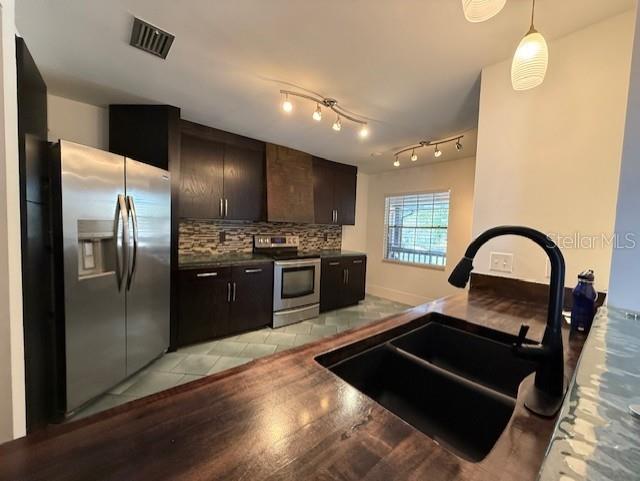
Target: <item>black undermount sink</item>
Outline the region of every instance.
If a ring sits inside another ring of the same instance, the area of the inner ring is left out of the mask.
[[[324,366],[378,403],[462,458],[475,462],[481,461],[489,453],[508,423],[514,410],[518,388],[523,379],[536,370],[534,364],[513,355],[511,345],[516,340],[515,336],[472,325],[460,320],[432,313],[421,320],[423,325],[405,333],[389,332],[386,339],[382,334],[315,358]]]

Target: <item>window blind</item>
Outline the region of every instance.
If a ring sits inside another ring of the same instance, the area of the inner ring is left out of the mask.
[[[385,223],[384,254],[385,259],[400,262],[429,265],[446,266],[447,237],[450,195],[449,191],[436,192],[389,196],[385,198]]]

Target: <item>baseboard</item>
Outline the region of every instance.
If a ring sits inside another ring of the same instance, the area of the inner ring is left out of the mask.
[[[414,306],[430,302],[434,299],[402,291],[396,290],[381,286],[368,284],[366,289],[366,293],[376,296],[402,303]]]

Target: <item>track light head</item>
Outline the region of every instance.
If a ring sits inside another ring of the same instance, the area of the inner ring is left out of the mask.
[[[332,128],[333,130],[337,132],[341,131],[341,120],[339,115],[338,115],[335,122],[333,123]]]
[[[460,139],[459,138],[456,142],[455,146],[458,152],[463,150],[463,146],[460,141]]]
[[[439,148],[438,144],[436,144],[434,154],[435,157],[438,158],[442,155],[442,151]]]
[[[394,162],[393,165],[395,167],[399,167],[400,165],[400,161],[399,163],[398,157],[396,157]]]
[[[321,121],[322,117],[322,112],[320,104],[317,104],[316,108],[312,115],[312,118],[316,121]]]
[[[285,94],[285,98],[283,102],[282,103],[282,110],[286,113],[291,113],[293,109],[293,105],[291,101],[289,100],[288,95],[289,94]]]
[[[418,160],[418,156],[415,152],[415,149],[414,149],[410,158],[411,161],[414,162]]]
[[[367,124],[363,124],[359,131],[359,137],[362,139],[364,139],[368,137],[369,136],[369,132]]]

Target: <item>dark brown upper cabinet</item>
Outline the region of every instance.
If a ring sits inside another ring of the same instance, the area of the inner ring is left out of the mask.
[[[224,196],[223,186],[224,156],[224,144],[189,135],[182,135],[181,144],[181,168],[179,213],[180,217],[215,219],[221,218],[224,214],[222,204]]]
[[[323,224],[355,225],[355,214],[357,167],[333,162],[313,156],[313,180],[314,214],[315,223]]]
[[[262,142],[186,121],[182,121],[181,164],[180,217],[189,218],[243,220],[259,221],[266,219],[265,144]]]
[[[281,222],[314,223],[314,207],[313,168],[311,155],[297,150],[273,144],[267,144],[266,150],[267,166],[267,203],[268,209],[267,220]]]

